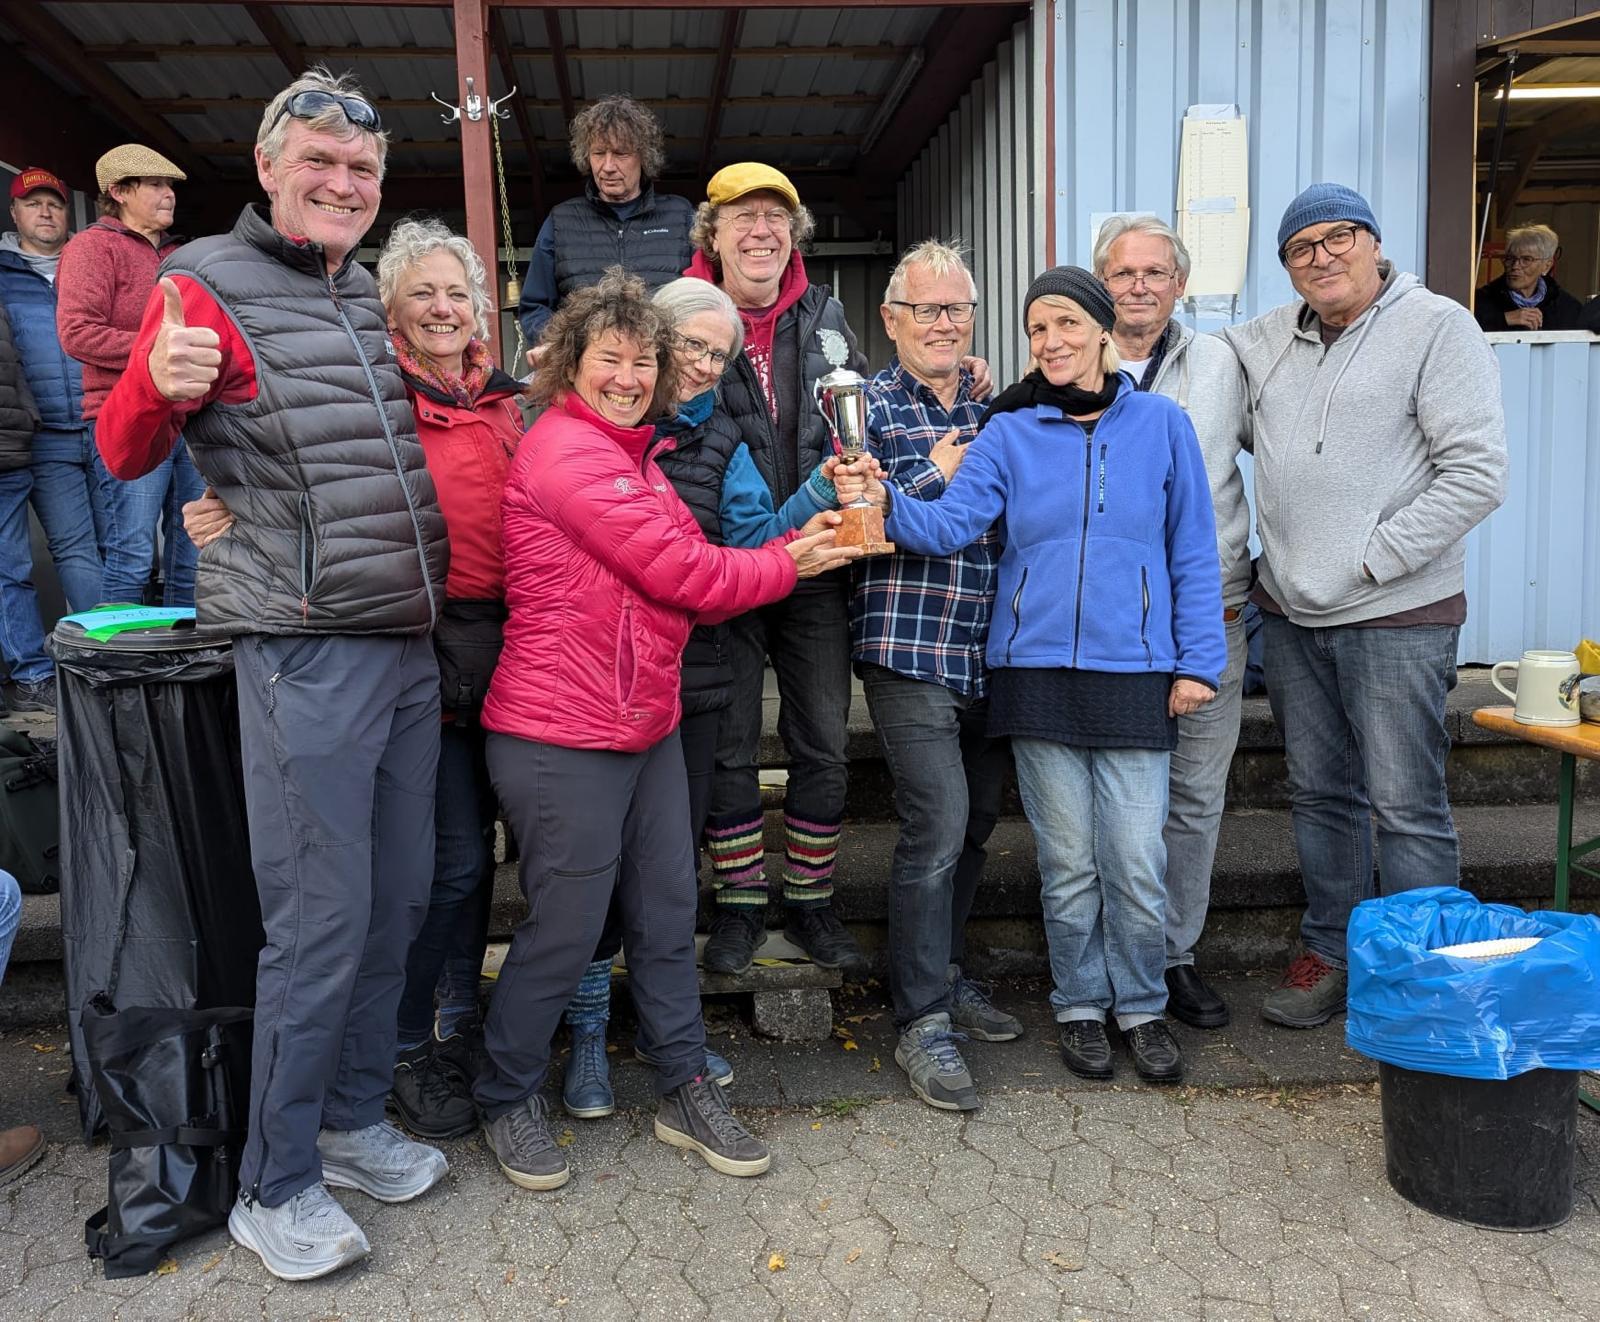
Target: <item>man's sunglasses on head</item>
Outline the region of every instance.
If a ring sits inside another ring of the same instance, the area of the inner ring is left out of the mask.
[[[377,108],[362,98],[319,90],[305,90],[292,95],[280,109],[271,128],[287,116],[305,120],[315,120],[337,107],[351,124],[358,128],[374,133],[382,132],[382,120]]]

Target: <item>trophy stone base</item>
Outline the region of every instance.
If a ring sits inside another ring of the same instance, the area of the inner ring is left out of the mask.
[[[842,522],[836,529],[836,546],[861,546],[864,556],[892,553],[896,548],[886,535],[881,511],[874,506],[852,506],[841,509]]]

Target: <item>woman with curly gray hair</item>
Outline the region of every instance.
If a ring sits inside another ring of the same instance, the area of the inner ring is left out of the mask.
[[[664,166],[664,143],[660,124],[646,107],[626,95],[611,95],[592,103],[576,114],[568,127],[572,161],[585,181],[584,196],[562,202],[552,209],[539,232],[525,276],[517,314],[527,341],[533,345],[562,300],[577,289],[593,285],[610,265],[618,265],[653,289],[681,275],[693,252],[687,236],[695,214],[687,199],[669,194],[657,195],[652,181]],[[537,349],[529,351],[530,365],[537,362]]]

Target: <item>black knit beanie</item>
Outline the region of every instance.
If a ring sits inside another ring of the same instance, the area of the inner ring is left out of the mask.
[[[1058,295],[1067,297],[1080,305],[1106,330],[1112,330],[1115,318],[1114,304],[1104,285],[1088,271],[1075,266],[1058,266],[1049,269],[1036,277],[1029,286],[1023,305],[1025,330],[1028,310],[1036,299],[1044,295]]]

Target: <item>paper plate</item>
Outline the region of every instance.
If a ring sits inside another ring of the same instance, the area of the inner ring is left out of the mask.
[[[1521,953],[1539,943],[1543,938],[1531,937],[1527,938],[1504,938],[1473,942],[1433,949],[1429,953],[1473,959],[1485,959],[1509,956]]]

